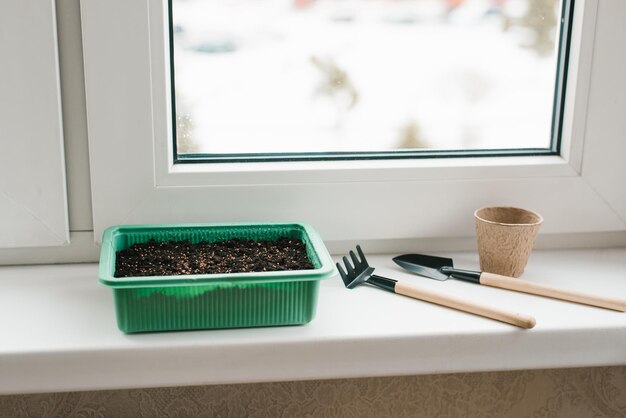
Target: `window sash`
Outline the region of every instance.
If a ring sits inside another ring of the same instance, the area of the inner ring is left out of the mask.
[[[3,64],[0,79],[0,134],[2,149],[0,157],[0,248],[41,247],[61,246],[69,243],[69,228],[67,204],[59,73],[56,18],[54,2],[44,2],[36,7],[20,1],[0,2],[0,21]]]
[[[621,231],[625,229],[626,195],[614,193],[626,172],[618,157],[626,152],[621,136],[626,132],[619,112],[625,108],[624,99],[614,94],[626,82],[612,70],[625,61],[626,57],[612,31],[623,31],[616,16],[626,17],[626,7],[615,3],[598,10],[598,0],[575,1],[572,46],[567,70],[569,90],[566,94],[560,155],[544,156],[403,160],[265,162],[261,163],[173,164],[169,106],[166,1],[130,2],[112,0],[105,2],[86,2],[82,9],[95,234],[97,241],[106,226],[132,223],[300,220],[313,224],[327,242],[467,238],[473,236],[473,209],[484,205],[505,204],[528,207],[544,214],[543,235],[599,231]],[[607,110],[612,119],[606,117],[607,102],[622,106]],[[117,13],[123,5],[125,14]]]

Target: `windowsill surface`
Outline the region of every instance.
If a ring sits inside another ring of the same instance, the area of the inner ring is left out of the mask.
[[[364,286],[351,290],[346,290],[337,276],[321,283],[316,319],[303,326],[125,335],[117,330],[111,290],[97,283],[97,264],[9,267],[0,267],[0,394],[294,380],[543,368],[579,367],[626,364],[626,313],[618,312],[481,286],[454,280],[439,282],[414,276],[397,268],[389,255],[369,255],[368,259],[380,275],[407,280],[425,287],[498,307],[534,315],[537,321],[535,329],[527,330]],[[626,297],[626,248],[584,250],[534,251],[523,279],[603,295]],[[476,270],[478,263],[474,253],[453,253],[456,267]]]

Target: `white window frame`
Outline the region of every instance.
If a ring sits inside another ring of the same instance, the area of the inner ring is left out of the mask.
[[[66,186],[56,22],[55,1],[40,1],[35,7],[29,2],[11,0],[0,3],[0,49],[2,53],[2,64],[0,73],[0,248],[40,247],[61,246],[69,243],[69,228]]]
[[[576,0],[575,5],[560,156],[357,161],[237,163],[174,165],[171,158],[171,127],[166,0],[129,1],[125,0],[84,0],[81,6],[95,239],[100,240],[103,229],[111,225],[141,223],[263,221],[305,221],[315,226],[326,241],[437,239],[473,237],[473,210],[484,205],[513,205],[534,208],[546,217],[541,234],[562,234],[626,230],[626,198],[622,181],[626,176],[626,167],[621,156],[626,155],[625,97],[626,83],[622,75],[626,60],[623,44],[626,3]]]

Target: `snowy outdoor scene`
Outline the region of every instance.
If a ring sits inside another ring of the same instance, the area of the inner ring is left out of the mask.
[[[214,154],[249,153],[379,151],[421,149],[444,150],[527,148],[550,148],[557,57],[558,25],[561,7],[560,0],[173,0],[173,13],[176,125],[179,154],[203,153]]]

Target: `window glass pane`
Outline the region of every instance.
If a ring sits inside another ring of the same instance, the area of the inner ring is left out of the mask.
[[[407,150],[551,149],[557,66],[560,1],[554,0],[172,0],[171,13],[177,154],[323,153]]]

